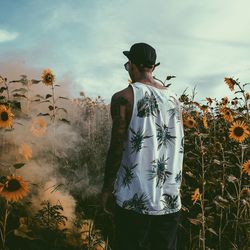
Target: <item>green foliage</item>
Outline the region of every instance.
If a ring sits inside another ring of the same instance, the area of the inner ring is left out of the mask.
[[[60,204],[54,205],[50,205],[52,204],[48,201],[43,201],[41,204],[43,207],[36,213],[35,218],[37,222],[38,222],[40,226],[50,230],[57,230],[60,224],[65,225],[66,221],[67,221],[67,217],[61,214],[62,210],[63,212],[63,208]]]

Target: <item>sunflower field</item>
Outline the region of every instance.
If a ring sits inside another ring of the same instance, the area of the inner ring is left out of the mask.
[[[64,96],[52,70],[46,69],[42,71],[40,79],[30,79],[25,75],[21,75],[19,79],[9,80],[1,74],[0,79],[0,135],[1,139],[0,150],[0,249],[5,250],[67,250],[99,250],[103,249],[112,250],[112,243],[115,233],[112,217],[104,213],[100,205],[100,193],[103,182],[104,166],[110,141],[111,129],[110,105],[105,103],[101,97],[91,98],[80,92],[79,97],[74,99]],[[222,83],[234,93],[234,98],[230,100],[226,96],[220,100],[210,97],[205,97],[205,103],[200,103],[195,100],[195,89],[190,93],[183,92],[179,97],[182,107],[182,119],[185,130],[181,196],[182,200],[182,216],[178,231],[178,250],[195,249],[233,249],[246,250],[250,248],[250,93],[247,88],[250,83],[240,83],[239,79],[225,77]]]

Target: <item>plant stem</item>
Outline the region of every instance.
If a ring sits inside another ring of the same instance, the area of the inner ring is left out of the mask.
[[[202,241],[202,248],[203,250],[207,249],[205,247],[205,201],[204,197],[205,193],[205,182],[206,184],[205,177],[205,169],[204,156],[202,140],[200,135],[199,135],[201,151],[201,157],[202,175],[202,195],[201,200],[202,218],[202,233],[201,231],[202,237],[201,235]]]
[[[6,234],[7,225],[7,221],[9,213],[9,208],[8,210],[9,206],[8,201],[6,201],[6,206],[3,218],[3,222],[2,227],[3,227],[1,231],[1,235],[2,243],[3,250],[5,250],[5,246],[7,233]]]
[[[54,136],[53,141],[53,166],[55,163],[55,144],[56,136],[55,121],[55,95],[54,84],[52,84],[52,94],[53,110],[52,118],[53,130],[53,138]]]
[[[4,83],[6,87],[7,94],[8,102],[10,98],[9,92],[9,89],[6,81],[5,79]]]
[[[225,163],[225,158],[224,149],[222,149],[222,153],[223,165],[222,180],[221,187],[222,191],[221,189],[221,194],[222,198],[224,198],[224,194],[225,182],[225,166],[224,161]],[[219,233],[218,231],[219,235],[219,250],[223,249],[221,247],[222,231],[222,224],[223,214],[223,210],[221,207],[220,214],[220,220]]]
[[[242,167],[244,156],[244,148],[242,144],[241,145],[241,161],[240,172],[240,176],[238,184],[238,188],[237,201],[237,205],[236,218],[236,222],[234,236],[234,242],[236,245],[236,241],[238,230],[239,219],[240,201],[241,187],[242,177]]]

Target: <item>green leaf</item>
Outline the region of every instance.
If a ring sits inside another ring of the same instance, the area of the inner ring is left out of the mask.
[[[63,119],[59,119],[60,121],[70,124],[70,121],[66,120],[68,119],[61,118]]]
[[[44,97],[38,94],[35,96],[42,99],[44,99]]]
[[[49,113],[40,113],[36,116],[49,116]]]
[[[37,102],[41,100],[39,99],[34,99],[36,100],[30,100],[33,102]]]
[[[6,90],[8,89],[5,87],[1,87],[0,89],[0,93],[2,93]]]
[[[202,223],[199,219],[187,218],[190,222],[191,223],[195,225],[198,225]]]
[[[64,108],[57,108],[57,110],[62,110],[66,113],[68,113],[66,109]]]
[[[61,96],[59,96],[59,98],[64,99],[70,100],[69,99],[69,98]]]
[[[20,89],[15,89],[11,92],[13,93],[14,92],[23,92],[23,93],[27,92],[27,89],[23,88],[18,88]]]
[[[25,163],[17,163],[13,165],[15,167],[13,168],[19,169],[25,165]]]
[[[28,98],[26,96],[21,94],[16,93],[12,95],[15,97],[21,97]]]
[[[49,98],[53,96],[51,94],[47,94],[45,98],[47,98],[45,99]]]
[[[217,237],[218,235],[214,229],[210,228],[207,229],[207,230],[216,235]]]
[[[37,84],[42,80],[37,80],[33,79],[31,80],[32,84]]]
[[[13,100],[14,101],[10,101],[10,106],[15,109],[21,110],[21,103],[19,101]]]
[[[7,177],[5,176],[1,176],[0,179],[0,183],[5,184],[7,180]]]

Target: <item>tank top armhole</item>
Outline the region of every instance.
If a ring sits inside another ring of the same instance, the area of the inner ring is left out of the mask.
[[[130,84],[131,88],[132,88],[133,96],[133,104],[131,117],[128,127],[129,129],[132,122],[133,118],[135,114],[136,104],[136,96],[135,91],[136,91],[133,85],[134,84]]]

